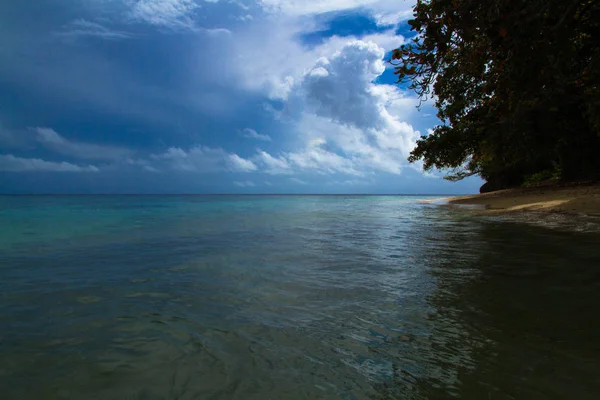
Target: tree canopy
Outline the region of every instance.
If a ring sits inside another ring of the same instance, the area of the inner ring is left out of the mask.
[[[421,138],[408,159],[412,162],[423,159],[425,168],[451,169],[448,179],[455,180],[478,174],[487,180],[489,189],[503,188],[552,177],[568,180],[600,178],[600,6],[598,0],[419,0],[414,9],[414,18],[408,22],[416,34],[413,39],[393,52],[392,59],[399,82],[408,82],[422,99],[434,99],[441,123],[428,135]]]

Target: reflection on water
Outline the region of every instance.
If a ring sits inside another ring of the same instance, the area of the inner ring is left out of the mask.
[[[422,204],[410,197],[115,197],[0,197],[0,352],[0,391],[6,399],[330,399],[423,399],[459,397],[493,399],[598,398],[600,391],[599,307],[600,279],[600,233],[551,229]]]

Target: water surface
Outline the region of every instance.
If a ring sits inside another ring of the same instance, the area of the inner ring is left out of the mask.
[[[600,234],[592,229],[556,229],[495,217],[474,216],[469,212],[419,203],[419,197],[332,196],[0,196],[0,391],[3,399],[439,399],[455,397],[490,399],[595,399],[600,397]]]

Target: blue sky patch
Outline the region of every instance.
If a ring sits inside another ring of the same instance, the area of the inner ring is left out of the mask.
[[[372,16],[367,13],[359,11],[351,11],[353,12],[335,13],[327,13],[316,18],[316,22],[318,29],[312,32],[308,32],[300,34],[300,39],[302,43],[308,46],[313,46],[321,44],[329,38],[333,36],[347,37],[348,36],[359,36],[384,32],[395,27],[392,25],[378,25],[376,20]]]

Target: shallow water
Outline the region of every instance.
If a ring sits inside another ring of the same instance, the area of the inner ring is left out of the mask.
[[[533,224],[419,203],[419,197],[331,196],[0,196],[0,391],[3,399],[439,399],[455,397],[490,399],[598,398],[600,394],[600,233],[593,229],[562,229],[555,220]]]

